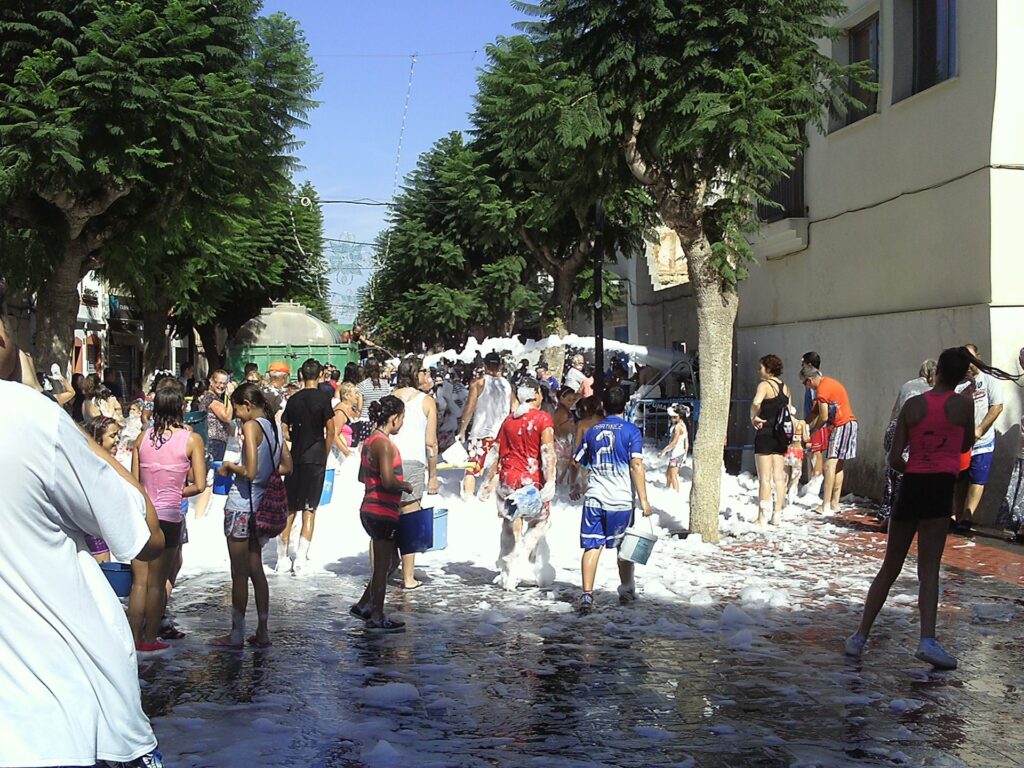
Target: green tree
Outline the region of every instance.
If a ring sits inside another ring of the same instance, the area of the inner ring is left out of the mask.
[[[519,316],[537,311],[542,300],[526,286],[530,276],[522,245],[511,232],[511,210],[478,154],[457,132],[452,132],[419,157],[416,169],[409,175],[390,215],[389,229],[378,238],[376,250],[380,265],[363,294],[360,315],[373,324],[373,338],[388,346],[407,349],[410,344],[446,345],[469,335],[508,334]]]
[[[232,219],[258,208],[287,177],[294,128],[302,122],[317,80],[297,26],[283,15],[257,20],[255,0],[228,0],[212,5],[202,0],[56,0],[40,13],[29,3],[6,4],[0,14],[0,138],[0,242],[31,255],[30,264],[14,271],[25,289],[37,292],[37,352],[43,361],[67,358],[78,302],[77,283],[86,271],[99,270],[116,283],[128,283],[137,275],[159,275],[164,264],[144,264],[145,257],[182,259],[182,242],[216,240],[236,227]],[[147,298],[167,300],[156,291],[139,290]]]
[[[650,226],[653,206],[646,194],[615,156],[601,149],[602,142],[609,143],[608,131],[594,131],[592,124],[603,119],[590,77],[560,56],[557,46],[520,35],[500,39],[487,49],[489,62],[479,77],[474,120],[474,144],[501,187],[503,198],[511,208],[513,230],[528,250],[535,264],[550,276],[553,284],[548,306],[549,330],[560,335],[566,334],[576,300],[585,296],[592,302],[592,266],[595,237],[595,208],[599,199],[605,205],[605,260],[614,262],[616,246],[628,255],[641,252],[643,232]],[[613,306],[621,297],[611,281],[606,281],[605,306]],[[561,364],[557,352],[548,355],[555,371]]]
[[[166,356],[169,327],[184,335],[197,328],[212,366],[220,366],[223,352],[215,346],[218,325],[230,335],[272,301],[294,301],[304,304],[319,318],[330,322],[328,267],[324,252],[323,219],[316,191],[308,182],[297,188],[281,185],[275,199],[268,199],[259,215],[235,217],[232,227],[218,226],[213,234],[186,221],[177,222],[150,246],[143,237],[135,240],[135,252],[148,246],[157,250],[136,262],[145,268],[128,270],[128,261],[118,270],[119,279],[110,281],[133,297],[143,319],[144,369],[147,374],[160,366]],[[169,241],[169,233],[181,233],[181,239]]]
[[[823,129],[827,110],[851,105],[849,82],[863,81],[863,67],[842,67],[820,51],[818,42],[838,34],[828,21],[846,9],[839,0],[642,0],[543,0],[515,5],[543,18],[527,26],[539,40],[557,47],[560,55],[575,71],[591,73],[595,99],[574,105],[577,130],[602,142],[610,137],[621,162],[648,191],[663,221],[677,232],[685,253],[697,306],[701,365],[701,421],[695,444],[695,474],[690,499],[691,528],[709,541],[717,541],[722,459],[731,392],[732,335],[738,308],[737,282],[745,278],[752,253],[745,234],[756,229],[755,204],[765,199],[773,183],[789,170],[805,142],[807,126]]]

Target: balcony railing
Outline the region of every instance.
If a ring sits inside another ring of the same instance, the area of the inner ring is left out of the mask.
[[[779,206],[772,206],[765,204],[758,205],[758,216],[765,224],[789,218],[802,218],[806,216],[804,197],[804,162],[802,156],[796,159],[794,166],[788,177],[781,178],[773,187],[768,197]]]

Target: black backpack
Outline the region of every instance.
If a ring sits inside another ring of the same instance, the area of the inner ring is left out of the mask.
[[[788,397],[787,402],[779,411],[773,425],[773,433],[778,440],[788,445],[792,442],[795,430],[789,406]],[[780,386],[778,394],[782,395],[782,389]]]

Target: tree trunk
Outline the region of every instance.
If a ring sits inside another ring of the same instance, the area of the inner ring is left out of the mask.
[[[141,314],[143,322],[143,378],[147,377],[155,371],[163,368],[167,365],[168,341],[168,314],[171,308],[171,303],[167,300],[164,304],[153,309],[143,310]]]
[[[724,445],[726,441],[731,397],[733,333],[739,303],[736,289],[724,281],[710,261],[711,245],[702,233],[687,254],[689,272],[697,304],[698,331],[700,363],[700,418],[694,445],[694,470],[690,498],[690,530],[701,535],[703,540],[712,543],[719,542],[719,518]]]
[[[70,360],[74,342],[74,331],[80,303],[78,285],[82,277],[82,258],[79,250],[74,243],[69,243],[62,258],[50,276],[43,284],[37,294],[36,303],[35,360],[40,369],[48,369],[55,362],[65,371]]]
[[[207,361],[209,374],[218,369],[223,367],[225,363],[224,356],[217,347],[216,340],[216,327],[212,324],[203,324],[196,326],[196,330],[199,336],[203,346],[204,355]]]
[[[558,273],[552,275],[554,283],[552,298],[556,314],[545,330],[550,334],[563,338],[569,333],[569,324],[572,312],[574,272],[567,267],[563,267]],[[563,343],[546,349],[543,356],[550,372],[561,381],[565,371],[566,350]]]

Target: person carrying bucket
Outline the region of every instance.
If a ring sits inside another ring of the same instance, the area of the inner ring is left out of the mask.
[[[391,394],[405,403],[404,429],[392,439],[403,458],[403,476],[410,484],[413,490],[402,495],[400,513],[407,514],[421,509],[421,502],[425,491],[433,495],[439,493],[440,488],[437,470],[438,449],[437,438],[437,408],[435,399],[423,390],[429,389],[432,379],[429,369],[424,369],[418,357],[408,357],[398,366],[396,387]],[[415,553],[403,553],[401,560],[403,586],[405,590],[414,590],[423,584],[415,578]]]
[[[388,395],[370,405],[369,417],[374,429],[362,445],[359,479],[365,486],[365,493],[360,509],[360,521],[372,541],[372,575],[360,600],[349,609],[352,614],[366,621],[367,630],[378,632],[404,632],[404,622],[384,616],[384,601],[390,567],[398,558],[398,540],[400,505],[403,493],[413,493],[412,485],[403,479],[402,458],[392,439],[402,428],[405,414],[405,403],[397,397]]]
[[[543,393],[540,383],[531,377],[520,382],[516,395],[521,405],[503,422],[497,437],[497,470],[485,485],[483,495],[488,496],[496,478],[498,515],[502,518],[502,528],[497,583],[507,590],[514,590],[523,578],[525,568],[532,568],[537,585],[542,586],[553,578],[553,572],[547,565],[547,547],[545,536],[549,526],[550,502],[554,495],[557,475],[557,457],[554,444],[554,425],[551,415],[541,409]]]
[[[593,592],[598,563],[602,550],[607,547],[618,548],[628,527],[632,524],[634,509],[634,493],[639,500],[643,515],[648,518],[651,514],[646,491],[646,477],[643,462],[643,439],[639,428],[622,418],[628,398],[622,387],[615,385],[604,390],[603,401],[606,417],[586,432],[574,456],[574,463],[583,470],[570,496],[575,500],[584,498],[581,526],[582,568],[582,592],[579,604],[580,614],[590,613],[594,604]],[[636,598],[633,563],[619,558],[618,565],[621,584],[618,589],[621,603],[632,602]]]

